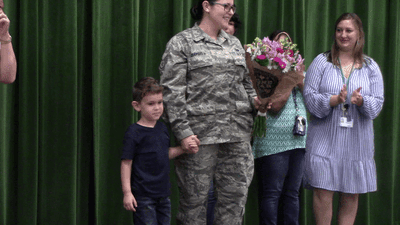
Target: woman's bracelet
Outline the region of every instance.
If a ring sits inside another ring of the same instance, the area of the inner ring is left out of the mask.
[[[12,37],[10,36],[9,40],[5,40],[4,42],[4,40],[0,40],[1,44],[7,44],[11,42],[12,41]]]

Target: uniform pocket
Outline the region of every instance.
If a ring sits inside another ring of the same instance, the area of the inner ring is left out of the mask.
[[[236,101],[236,111],[239,113],[250,113],[252,112],[252,108],[250,103],[247,99],[247,101]]]
[[[211,115],[215,114],[215,105],[211,104],[202,104],[198,105],[187,105],[187,110],[188,116],[196,116],[207,115]]]
[[[236,58],[234,62],[236,66],[240,66],[245,68],[246,67],[246,63],[244,58]]]
[[[188,70],[191,71],[196,70],[202,68],[208,67],[212,67],[214,63],[212,58],[208,55],[206,53],[199,51],[201,52],[196,52],[192,53],[190,58],[188,60]]]

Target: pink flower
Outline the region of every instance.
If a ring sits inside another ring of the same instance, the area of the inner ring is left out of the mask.
[[[289,49],[290,53],[289,56],[292,57],[294,56],[294,53],[292,49]]]
[[[276,57],[273,59],[273,60],[278,63],[281,69],[285,69],[286,67],[286,63],[283,62],[280,58]]]
[[[259,55],[258,54],[257,59],[261,60],[265,60],[266,58],[266,56],[264,55]]]
[[[297,59],[297,64],[299,65],[303,63],[304,61],[304,60],[300,54],[298,55],[299,57]]]
[[[277,48],[276,51],[280,53],[284,53],[284,50],[281,48]]]

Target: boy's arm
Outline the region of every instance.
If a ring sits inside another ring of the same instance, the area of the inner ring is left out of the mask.
[[[131,189],[131,176],[132,160],[124,159],[122,160],[121,161],[121,175],[122,189],[124,196],[123,200],[124,208],[127,210],[136,212],[135,207],[137,207],[137,203],[136,200],[133,195]]]
[[[186,152],[182,149],[182,147],[180,146],[176,146],[178,147],[170,147],[169,150],[169,159],[171,159],[175,158],[180,155]]]
[[[197,139],[197,135],[194,135],[194,138],[190,139],[189,142],[189,148],[186,152],[181,146],[174,147],[170,147],[169,150],[169,159],[172,159],[182,154],[186,153],[190,154],[194,154],[198,152],[199,148],[198,146],[200,143],[195,141],[199,139]]]

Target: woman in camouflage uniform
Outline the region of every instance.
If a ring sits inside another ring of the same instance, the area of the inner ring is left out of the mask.
[[[193,225],[206,223],[206,205],[210,181],[214,180],[217,200],[214,224],[227,224],[231,225],[242,224],[248,189],[253,176],[254,164],[250,142],[250,138],[253,121],[252,113],[254,109],[253,104],[259,105],[259,101],[249,79],[242,45],[236,37],[227,34],[222,30],[227,26],[236,8],[233,0],[201,0],[191,9],[193,19],[200,21],[193,26],[175,35],[168,43],[160,65],[161,83],[164,88],[164,97],[165,111],[174,134],[184,149],[188,149],[187,142],[197,136],[200,143],[198,154],[183,154],[175,160],[177,178],[180,191],[180,204],[177,219],[178,224],[188,224]]]

